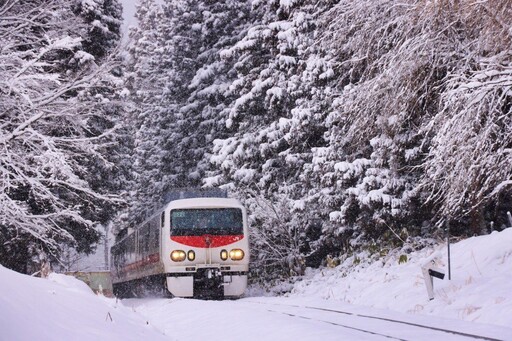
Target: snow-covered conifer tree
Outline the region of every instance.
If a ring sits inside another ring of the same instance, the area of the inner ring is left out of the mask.
[[[120,27],[122,20],[122,7],[119,0],[74,0],[73,12],[84,20],[84,24],[81,33],[83,39],[82,44],[85,50],[94,55],[97,59],[101,59],[109,55],[112,49],[116,48],[121,37]]]
[[[162,154],[161,145],[163,122],[160,112],[162,107],[166,107],[170,103],[163,103],[162,98],[163,90],[166,86],[166,82],[161,64],[164,53],[162,46],[162,39],[159,38],[160,26],[164,21],[162,9],[152,0],[145,0],[138,4],[136,14],[138,25],[130,30],[130,42],[128,46],[128,55],[125,65],[126,71],[124,75],[126,90],[124,97],[129,103],[127,107],[128,115],[127,124],[133,135],[134,143],[134,149],[130,158],[134,180],[133,187],[129,189],[130,216],[142,219],[147,211],[151,212],[159,203],[155,197],[159,195],[159,190],[162,186]]]
[[[222,59],[219,51],[234,40],[249,10],[245,1],[167,1],[161,7],[151,2],[144,2],[138,9],[139,21],[142,26],[132,32],[129,66],[133,71],[128,77],[136,104],[134,121],[137,128],[136,164],[138,176],[138,193],[140,201],[150,211],[162,203],[166,193],[176,187],[199,186],[208,163],[208,156],[212,147],[212,141],[226,130],[222,114],[225,109],[228,84],[233,78],[232,66],[229,61]],[[142,208],[134,208],[134,216],[143,216]]]
[[[333,74],[328,54],[312,45],[316,31],[316,18],[328,7],[314,2],[296,2],[261,1],[253,3],[253,17],[250,28],[242,39],[231,47],[221,52],[223,56],[236,59],[235,67],[238,77],[230,86],[233,97],[226,123],[230,133],[228,138],[215,141],[215,147],[212,162],[219,170],[208,179],[208,183],[224,185],[239,193],[253,213],[251,217],[254,227],[254,252],[256,259],[277,274],[279,269],[285,273],[302,274],[308,261],[318,266],[320,255],[315,262],[310,256],[315,253],[311,237],[318,238],[318,223],[319,216],[314,201],[308,201],[311,183],[302,166],[311,161],[311,149],[323,145],[323,120],[329,109],[329,89],[324,88]],[[270,249],[267,243],[277,243]],[[289,256],[281,257],[284,251]]]

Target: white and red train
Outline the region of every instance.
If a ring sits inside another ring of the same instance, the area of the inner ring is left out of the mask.
[[[210,198],[200,197],[174,200],[116,243],[111,249],[112,267],[111,271],[114,293],[118,296],[129,296],[139,290],[151,287],[166,288],[173,296],[182,297],[240,297],[246,289],[249,263],[249,253],[248,230],[246,210],[238,200],[225,198]]]

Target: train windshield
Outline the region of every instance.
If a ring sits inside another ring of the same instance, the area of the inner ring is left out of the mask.
[[[243,225],[242,210],[238,208],[219,208],[217,209],[177,209],[171,211],[171,236],[180,236],[215,235],[239,235],[243,234]]]

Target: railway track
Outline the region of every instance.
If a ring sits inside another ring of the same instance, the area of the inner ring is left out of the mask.
[[[429,325],[385,317],[362,314],[341,310],[310,306],[306,305],[300,305],[244,300],[244,303],[257,304],[263,306],[266,311],[317,322],[325,323],[360,332],[360,333],[385,339],[398,340],[420,340],[420,335],[428,335],[428,340],[436,336],[440,340],[474,340],[503,341],[506,339],[493,336],[489,336]]]

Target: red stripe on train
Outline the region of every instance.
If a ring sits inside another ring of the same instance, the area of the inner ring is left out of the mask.
[[[219,247],[231,244],[237,242],[245,237],[242,235],[220,235],[222,236],[214,235],[204,235],[202,236],[171,236],[171,240],[176,242],[187,246],[203,248],[210,247]]]

